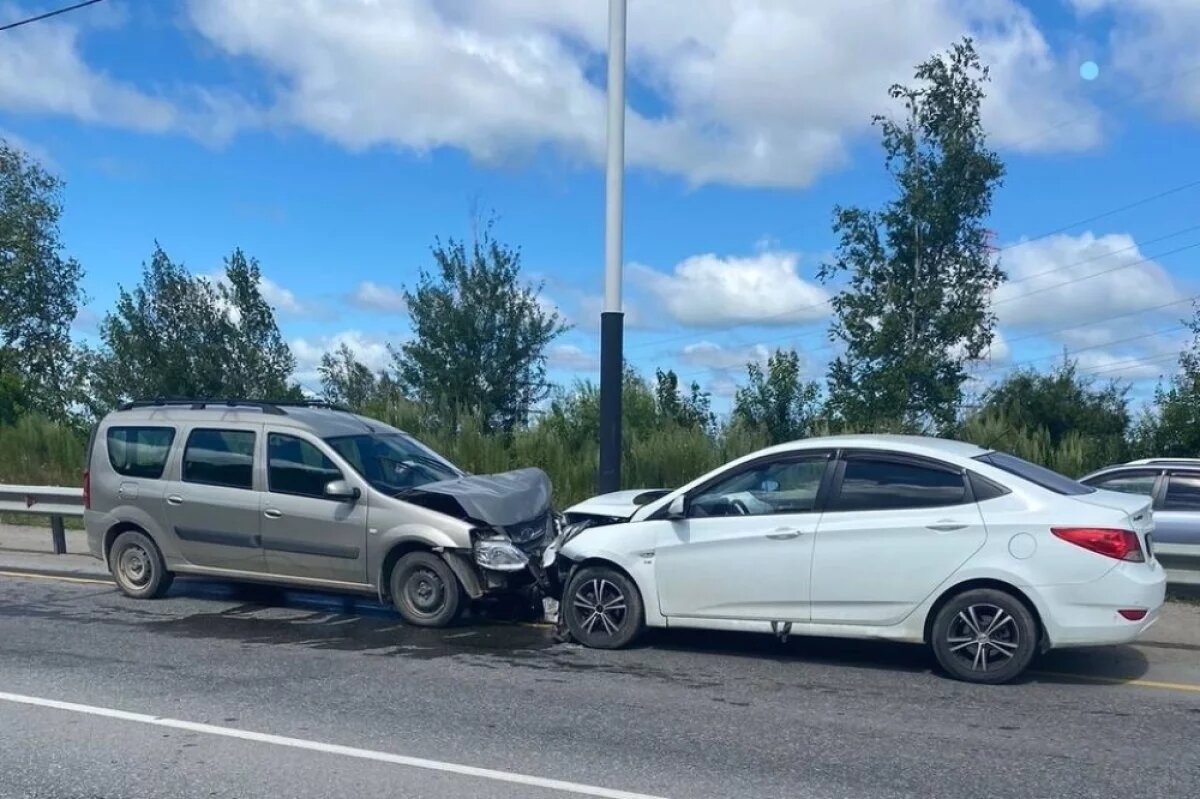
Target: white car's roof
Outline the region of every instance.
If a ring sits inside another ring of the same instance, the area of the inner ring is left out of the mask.
[[[875,434],[853,434],[808,438],[782,444],[763,450],[762,453],[782,452],[794,450],[832,448],[857,448],[880,449],[934,457],[954,456],[962,458],[973,458],[991,451],[974,444],[955,440],[913,435]]]

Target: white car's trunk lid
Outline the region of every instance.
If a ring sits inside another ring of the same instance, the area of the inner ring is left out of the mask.
[[[1103,490],[1097,490],[1088,494],[1076,495],[1071,498],[1085,503],[1123,512],[1131,529],[1138,533],[1148,561],[1152,556],[1152,537],[1154,525],[1150,496]]]

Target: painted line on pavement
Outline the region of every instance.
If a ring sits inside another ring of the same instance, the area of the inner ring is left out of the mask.
[[[12,693],[0,692],[0,701],[77,713],[192,732],[269,744],[409,767],[454,774],[605,799],[664,799],[656,796],[522,774],[513,772],[452,763],[284,736],[174,719]]]
[[[1138,679],[1124,679],[1116,677],[1097,676],[1063,672],[1031,671],[1031,676],[1039,676],[1048,677],[1053,679],[1078,680],[1103,684],[1121,685],[1200,693],[1200,684],[1180,683]]]
[[[0,570],[0,576],[18,578],[49,580],[87,584],[112,585],[113,581],[104,579],[72,577],[64,575],[52,574],[33,572]]]

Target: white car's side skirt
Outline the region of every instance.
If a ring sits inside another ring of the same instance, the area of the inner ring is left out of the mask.
[[[842,624],[791,622],[788,634],[792,636],[815,636],[862,639],[880,639],[916,643],[923,643],[923,621],[915,619],[915,614],[900,624],[889,626],[874,626]],[[765,633],[776,635],[787,622],[698,618],[671,617],[665,620],[665,627]]]

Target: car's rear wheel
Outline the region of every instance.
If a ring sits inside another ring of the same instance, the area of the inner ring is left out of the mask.
[[[571,577],[562,598],[563,607],[562,612],[571,636],[586,646],[605,649],[616,649],[630,644],[644,629],[644,613],[642,599],[636,586],[625,574],[614,568],[606,566],[590,566],[580,570]]]
[[[413,625],[428,627],[443,627],[449,625],[457,617],[462,605],[462,591],[457,579],[448,565],[438,555],[427,552],[412,552],[400,558],[393,569],[390,583],[391,595],[396,608],[405,621]]]
[[[1038,645],[1038,624],[1025,604],[1011,594],[995,589],[973,589],[953,597],[941,607],[932,626],[930,644],[940,665],[954,678],[975,683],[998,684],[1013,680],[1026,669],[1036,653]]]
[[[156,544],[143,532],[130,530],[120,534],[113,543],[109,553],[109,563],[110,571],[119,589],[128,596],[141,599],[156,598],[166,593],[173,580],[173,574],[167,571],[164,560]]]

